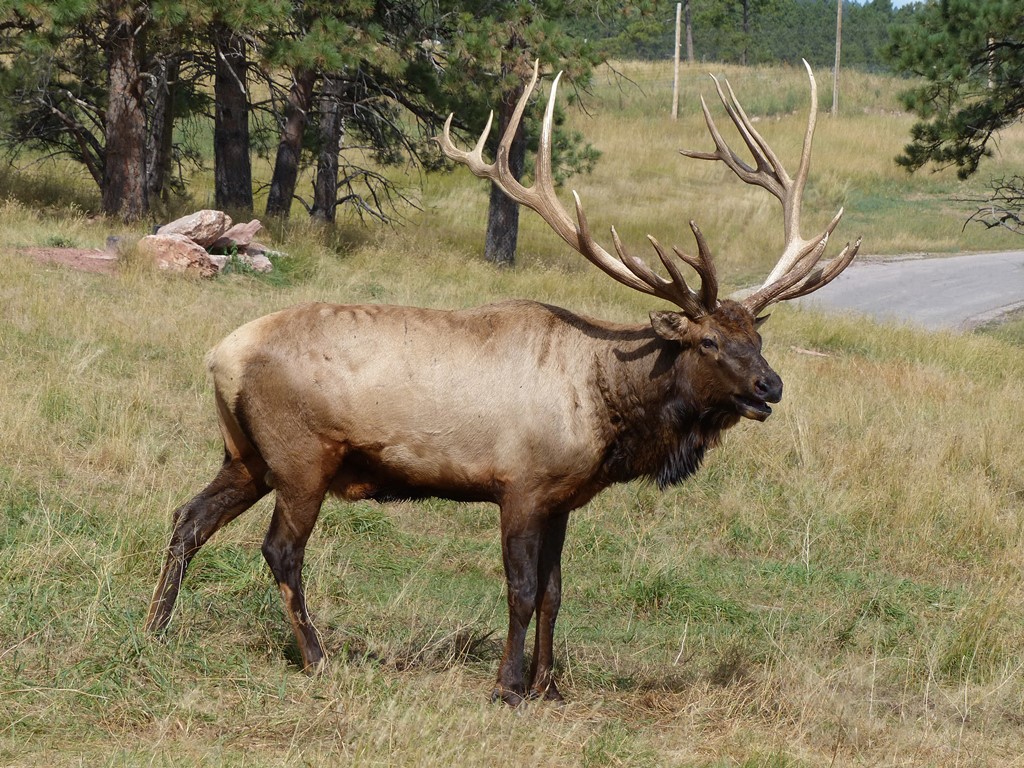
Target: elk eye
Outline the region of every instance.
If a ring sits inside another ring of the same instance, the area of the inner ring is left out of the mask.
[[[709,337],[706,337],[701,340],[701,347],[706,350],[718,350],[718,345],[715,340]]]

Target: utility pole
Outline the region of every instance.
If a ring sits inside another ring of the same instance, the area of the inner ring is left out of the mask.
[[[682,2],[677,2],[676,6],[675,29],[674,58],[674,73],[673,86],[672,109],[672,119],[676,120],[678,116],[679,86],[680,57],[681,27],[681,20]]]
[[[838,116],[839,84],[840,56],[841,50],[842,23],[843,7],[843,0],[837,0],[837,15],[836,34],[835,57],[833,76],[833,100],[831,112],[832,116]]]

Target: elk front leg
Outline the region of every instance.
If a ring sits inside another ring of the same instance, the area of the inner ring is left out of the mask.
[[[560,563],[568,519],[568,513],[553,517],[547,521],[540,547],[538,562],[538,588],[534,650],[530,678],[530,696],[560,702],[564,700],[553,679],[553,645],[554,629],[561,601],[561,568]]]
[[[507,580],[507,594],[509,613],[509,627],[503,656],[499,668],[497,681],[491,697],[492,701],[500,700],[512,706],[520,704],[526,696],[523,665],[524,647],[527,629],[536,607],[538,562],[541,538],[540,532],[526,521],[514,517],[503,508],[501,515],[503,561]]]
[[[201,492],[174,512],[174,523],[165,561],[152,598],[146,623],[146,630],[152,632],[165,628],[169,621],[189,562],[205,542],[219,529],[247,510],[270,490],[263,480],[266,468],[258,459],[250,459],[249,464],[237,458],[228,458],[215,479]]]
[[[299,491],[288,488],[278,488],[278,497],[271,523],[262,548],[262,552],[276,580],[300,650],[304,670],[311,673],[319,671],[325,663],[325,657],[318,633],[307,610],[301,574],[304,558],[305,546],[316,522],[325,493],[325,485],[311,491]]]

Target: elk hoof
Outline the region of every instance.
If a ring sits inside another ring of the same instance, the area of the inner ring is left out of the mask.
[[[308,660],[304,659],[301,661],[302,671],[308,676],[314,678],[320,678],[326,673],[328,665],[328,661],[326,656],[322,654],[317,654]]]
[[[542,700],[560,706],[564,705],[565,701],[559,690],[554,682],[549,682],[544,688],[532,688],[530,698]]]
[[[492,703],[501,702],[512,707],[518,707],[524,702],[526,698],[522,692],[507,688],[498,684],[493,690],[490,699]]]

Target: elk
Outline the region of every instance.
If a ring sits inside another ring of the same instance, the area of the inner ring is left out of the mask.
[[[208,355],[224,448],[224,464],[209,486],[176,510],[166,558],[148,611],[147,630],[159,631],[168,624],[188,563],[209,537],[274,489],[276,502],[262,552],[279,587],[307,671],[318,671],[327,657],[305,602],[301,574],[305,548],[327,492],[348,500],[440,498],[495,503],[499,509],[503,563],[507,581],[508,633],[491,699],[516,705],[528,698],[563,699],[553,677],[553,634],[561,600],[561,557],[568,516],[609,485],[647,477],[664,489],[693,474],[724,431],[744,418],[764,421],[782,397],[783,382],[762,356],[759,329],[767,305],[805,295],[824,286],[847,267],[858,251],[859,240],[822,267],[818,264],[843,211],[819,234],[806,240],[799,234],[801,199],[808,172],[817,103],[814,77],[809,67],[811,106],[798,171],[792,178],[747,117],[727,82],[715,82],[719,97],[755,162],[750,166],[725,143],[702,98],[703,113],[716,150],[681,152],[692,158],[721,161],[743,181],[764,187],[782,203],[785,226],[784,255],[763,285],[741,301],[721,297],[708,243],[692,221],[698,255],[672,250],[700,279],[699,289],[690,289],[679,265],[653,237],[648,238],[669,276],[667,280],[628,252],[612,228],[615,258],[593,239],[578,194],[573,218],[555,196],[550,157],[557,76],[547,102],[533,186],[525,187],[513,178],[507,163],[509,145],[538,80],[537,66],[491,164],[481,157],[491,121],[470,153],[457,149],[450,136],[451,115],[438,141],[444,153],[534,211],[572,248],[620,283],[673,304],[678,310],[651,311],[649,324],[623,325],[585,317],[565,309],[521,299],[456,311],[377,305],[304,304],[253,320],[228,335]],[[524,640],[535,617],[535,640],[528,678],[524,669]]]

